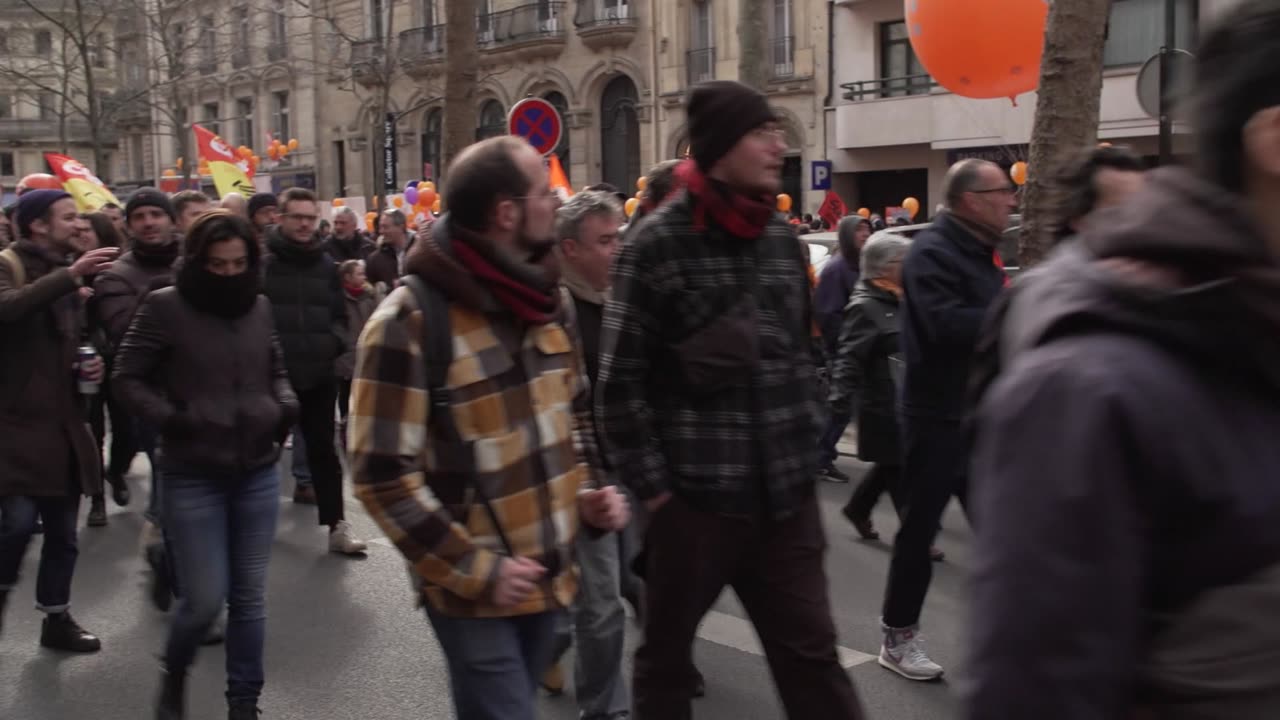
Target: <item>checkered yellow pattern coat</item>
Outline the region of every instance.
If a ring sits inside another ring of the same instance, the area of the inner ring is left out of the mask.
[[[463,447],[439,447],[427,424],[430,406],[422,338],[424,317],[411,290],[400,287],[372,315],[359,340],[351,397],[348,440],[356,496],[421,577],[424,596],[437,611],[454,616],[491,617],[529,614],[570,605],[577,588],[571,548],[578,529],[577,492],[590,483],[597,453],[590,425],[590,390],[572,317],[572,302],[564,301],[565,322],[518,327],[510,313],[483,312],[452,302],[449,307],[453,338],[453,359],[446,375],[452,413]],[[491,603],[498,562],[507,552],[485,506],[478,500],[477,487],[485,494],[515,555],[536,560],[549,569],[538,590],[517,607],[500,608]]]

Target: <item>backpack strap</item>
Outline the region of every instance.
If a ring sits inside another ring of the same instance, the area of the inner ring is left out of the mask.
[[[19,290],[25,286],[25,266],[18,254],[12,247],[0,251],[0,258],[5,264],[9,265],[13,279],[13,284],[12,289]]]
[[[455,448],[470,457],[470,443],[462,439],[453,418],[451,396],[447,383],[448,370],[453,360],[453,343],[448,301],[438,288],[427,283],[419,275],[409,274],[402,278],[403,284],[411,290],[423,315],[423,336],[421,340],[427,372],[427,385],[429,404],[427,429],[441,448]],[[472,473],[467,476],[472,488],[483,505],[508,556],[515,557],[513,547],[487,495]],[[437,452],[437,457],[450,457],[449,451]]]

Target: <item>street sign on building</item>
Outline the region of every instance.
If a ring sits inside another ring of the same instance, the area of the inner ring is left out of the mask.
[[[397,156],[396,129],[397,119],[395,113],[387,113],[384,122],[384,191],[391,193],[396,192],[399,188],[397,181]]]
[[[832,167],[832,162],[827,160],[820,160],[811,162],[811,189],[817,191],[825,191],[831,189]]]
[[[508,115],[508,133],[524,138],[541,154],[545,156],[553,152],[560,142],[562,130],[562,120],[557,110],[547,101],[537,98],[527,98],[516,103],[511,109]]]

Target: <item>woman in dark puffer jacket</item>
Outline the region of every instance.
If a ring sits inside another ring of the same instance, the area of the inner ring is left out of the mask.
[[[119,350],[114,371],[115,390],[129,411],[160,430],[158,462],[162,468],[164,525],[182,591],[164,655],[164,672],[156,719],[183,719],[184,680],[206,630],[227,605],[226,646],[230,719],[256,720],[263,681],[266,571],[274,536],[279,498],[277,460],[283,435],[294,421],[298,404],[289,383],[268,300],[260,294],[261,253],[248,222],[224,210],[197,218],[186,237],[175,286],[150,293],[137,312]]]

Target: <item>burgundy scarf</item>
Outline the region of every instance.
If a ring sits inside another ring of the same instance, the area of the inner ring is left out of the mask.
[[[521,320],[533,324],[545,324],[553,320],[558,310],[558,296],[553,287],[549,293],[523,283],[504,272],[464,242],[454,242],[452,248],[457,259],[476,279],[490,290],[498,301],[513,311]]]
[[[759,237],[776,211],[774,199],[766,195],[752,197],[731,191],[707,177],[692,160],[686,160],[677,167],[676,176],[688,190],[694,200],[694,218],[696,229],[705,230],[707,215],[718,225],[734,236],[745,239],[754,239]]]

